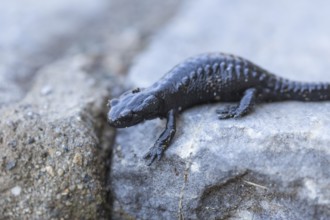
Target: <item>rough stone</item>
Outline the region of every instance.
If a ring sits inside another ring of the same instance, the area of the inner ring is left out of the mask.
[[[11,218],[16,219],[21,218],[44,219],[57,218],[68,216],[75,218],[84,217],[88,218],[103,217],[108,206],[106,192],[104,188],[106,168],[106,151],[98,148],[100,135],[96,133],[110,132],[106,129],[102,131],[104,125],[96,123],[102,119],[107,98],[107,91],[105,86],[96,85],[90,86],[87,82],[91,76],[81,68],[91,63],[88,56],[79,55],[75,57],[64,58],[41,70],[42,74],[38,75],[33,87],[22,101],[9,107],[0,109],[1,114],[4,119],[9,118],[16,124],[15,129],[10,129],[10,125],[4,120],[0,120],[0,126],[3,132],[2,137],[5,144],[12,139],[17,140],[15,146],[1,145],[0,174],[1,201],[0,208],[1,218]],[[46,96],[40,94],[40,89],[46,84],[50,84],[54,88],[52,93]],[[69,187],[70,191],[65,191],[67,186],[75,186],[77,182],[84,187]],[[90,181],[83,181],[86,175],[91,177]],[[81,193],[82,188],[86,189],[85,194]],[[111,140],[111,132],[108,140],[108,145]],[[34,136],[34,142],[29,138]],[[61,146],[67,146],[67,151]],[[63,197],[56,197],[59,193]],[[93,96],[95,92],[99,96]],[[16,187],[10,188],[13,184]]]
[[[223,107],[226,103],[198,106],[183,112],[177,120],[177,132],[172,144],[161,160],[148,167],[142,157],[153,144],[164,128],[164,121],[159,120],[147,121],[130,128],[118,129],[110,174],[113,201],[113,218],[124,219],[327,219],[330,215],[330,112],[330,103],[301,103],[292,101],[257,105],[254,112],[241,119],[218,120],[214,111],[219,107]],[[330,51],[328,22],[330,18],[327,9],[330,5],[322,1],[275,1],[271,2],[249,1],[225,1],[207,0],[205,1],[187,1],[176,18],[156,36],[148,48],[140,55],[130,73],[129,78],[132,86],[145,87],[150,85],[176,64],[187,57],[201,52],[214,51],[228,52],[243,56],[280,75],[297,80],[330,81],[329,64]]]

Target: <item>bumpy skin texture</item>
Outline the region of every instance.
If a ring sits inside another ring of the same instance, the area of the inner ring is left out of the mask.
[[[111,126],[119,128],[131,126],[148,119],[160,118],[167,117],[167,123],[166,128],[149,152],[145,155],[145,159],[149,159],[149,166],[156,158],[160,159],[166,149],[169,145],[175,133],[175,118],[178,112],[195,105],[213,102],[239,102],[238,106],[232,106],[224,110],[217,110],[219,119],[234,118],[240,117],[247,114],[252,110],[255,103],[263,102],[289,100],[310,101],[319,101],[330,100],[330,85],[327,83],[307,83],[292,81],[276,76],[247,60],[236,56],[220,53],[203,54],[190,58],[176,66],[166,74],[162,78],[147,89],[136,89],[125,93],[117,99],[110,100],[110,110],[108,114],[108,121]]]

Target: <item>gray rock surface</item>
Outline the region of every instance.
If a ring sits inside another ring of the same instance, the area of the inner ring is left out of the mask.
[[[253,113],[241,119],[218,120],[214,110],[226,104],[204,105],[187,110],[177,119],[177,133],[170,148],[165,153],[161,161],[147,167],[142,157],[153,144],[165,126],[164,121],[158,120],[148,121],[127,129],[118,129],[110,174],[111,184],[114,201],[113,218],[124,219],[327,219],[330,215],[330,125],[330,102],[314,103],[286,102],[258,105]],[[328,10],[330,4],[323,1],[250,1],[225,1],[208,0],[204,1],[187,1],[176,18],[156,36],[145,52],[140,55],[130,72],[129,79],[133,85],[142,87],[149,86],[176,64],[186,57],[202,52],[213,51],[221,51],[241,55],[277,74],[291,79],[315,81],[330,81],[330,64],[328,60],[330,56],[330,32],[328,28],[330,17]]]
[[[0,2],[0,115],[0,219],[109,219],[112,203],[106,184],[109,180],[107,174],[111,160],[111,149],[114,132],[106,123],[106,103],[112,94],[119,93],[122,89],[117,77],[125,73],[134,56],[144,47],[150,35],[174,13],[179,1],[172,0],[164,2],[151,0],[140,2],[133,0],[94,1],[90,0],[76,1],[50,0],[46,2],[37,0],[19,1]]]
[[[1,212],[1,218],[19,219],[24,218],[40,219],[61,218],[92,218],[96,216],[105,217],[107,208],[106,191],[104,187],[107,157],[113,133],[110,129],[104,128],[104,124],[100,123],[104,117],[103,109],[108,93],[105,86],[97,82],[85,69],[92,64],[90,57],[76,56],[55,63],[42,70],[42,74],[37,77],[33,87],[22,101],[7,108],[1,108],[2,117],[0,121],[1,156],[0,160],[1,168],[0,176],[1,196],[0,206]],[[102,137],[108,137],[107,142],[100,143]],[[94,96],[96,92],[99,97]]]

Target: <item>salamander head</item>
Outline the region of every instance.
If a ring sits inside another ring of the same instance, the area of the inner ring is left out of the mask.
[[[118,128],[128,127],[139,123],[147,119],[151,119],[157,117],[159,112],[161,103],[159,99],[154,95],[149,92],[145,92],[145,90],[135,89],[135,90],[127,92],[123,94],[117,99],[112,99],[109,104],[110,104],[110,110],[108,114],[108,123],[112,126]]]

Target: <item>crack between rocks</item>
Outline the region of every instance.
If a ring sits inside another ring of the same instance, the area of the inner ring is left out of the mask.
[[[187,184],[186,184],[188,180],[188,176],[191,165],[191,161],[188,160],[188,164],[187,162],[186,165],[184,172],[184,182],[180,192],[179,203],[179,214],[178,219],[180,220],[184,220],[184,216],[182,211],[183,207],[184,192]]]

